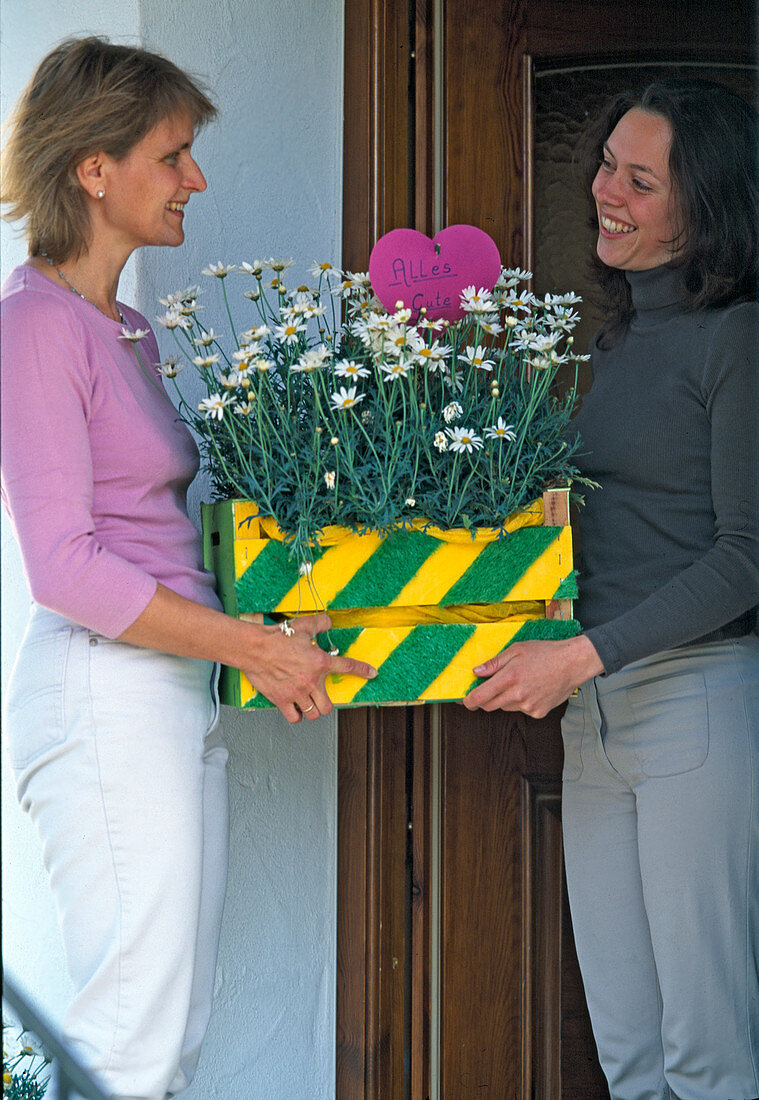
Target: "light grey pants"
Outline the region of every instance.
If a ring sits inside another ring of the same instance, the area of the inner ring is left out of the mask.
[[[614,1100],[745,1100],[759,1097],[759,637],[681,648],[634,663],[616,674],[589,681],[569,703],[562,727],[565,747],[563,822],[567,880],[577,949],[600,1059]]]

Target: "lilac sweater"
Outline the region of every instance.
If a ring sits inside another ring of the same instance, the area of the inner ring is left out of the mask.
[[[117,637],[147,608],[159,582],[185,597],[218,608],[212,576],[203,570],[199,535],[186,513],[186,491],[198,468],[198,451],[186,427],[181,424],[154,368],[160,357],[153,332],[136,346],[120,337],[121,325],[33,268],[22,266],[12,272],[2,287],[2,500],[12,518],[33,600],[108,637]],[[143,316],[120,304],[128,329],[149,328]]]

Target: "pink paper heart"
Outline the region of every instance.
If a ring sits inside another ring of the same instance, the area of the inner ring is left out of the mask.
[[[413,229],[396,229],[382,236],[373,247],[369,263],[369,274],[374,292],[387,311],[394,312],[399,301],[418,315],[421,307],[426,307],[426,318],[457,321],[464,315],[461,306],[461,291],[469,286],[491,290],[500,276],[501,262],[497,246],[490,236],[478,228],[468,225],[453,225],[442,230],[432,239]]]

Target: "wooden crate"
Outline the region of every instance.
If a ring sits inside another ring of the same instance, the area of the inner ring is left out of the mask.
[[[580,631],[572,616],[571,599],[576,594],[567,489],[550,490],[526,510],[511,517],[506,538],[471,537],[467,532],[407,529],[383,537],[373,533],[355,535],[345,529],[331,528],[315,551],[311,574],[303,577],[272,521],[261,520],[254,503],[237,500],[202,506],[204,562],[217,576],[217,588],[226,613],[259,622],[328,609],[334,627],[318,640],[323,649],[335,644],[342,654],[368,661],[378,668],[378,678],[368,682],[352,676],[329,676],[327,691],[335,706],[413,703],[461,699],[478,681],[471,669],[518,639],[570,637]],[[271,706],[238,670],[224,669],[221,701],[240,708]]]

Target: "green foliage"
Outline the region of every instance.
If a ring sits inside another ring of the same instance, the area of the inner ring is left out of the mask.
[[[196,286],[163,300],[169,309],[161,320],[200,374],[206,393],[198,408],[191,407],[176,386],[180,415],[195,431],[218,498],[251,498],[284,529],[299,562],[311,560],[309,546],[329,524],[385,533],[420,518],[439,527],[500,527],[507,517],[536,497],[548,484],[567,484],[578,477],[572,461],[580,443],[568,428],[575,404],[575,389],[560,397],[554,389],[559,366],[583,358],[572,354],[570,333],[579,318],[571,307],[580,300],[573,294],[538,299],[515,288],[527,273],[505,270],[493,292],[469,287],[462,294],[464,318],[455,324],[412,318],[409,310],[386,313],[372,295],[367,275],[338,272],[325,263],[312,268],[318,287],[289,292],[280,278],[287,261],[242,266],[254,288],[246,292],[249,330],[241,333],[230,310],[226,282],[234,268],[217,265],[205,271],[221,285],[226,319],[236,336],[231,349],[200,318]],[[158,368],[173,381],[184,362],[173,355]],[[275,273],[269,284],[263,279],[266,266]]]

